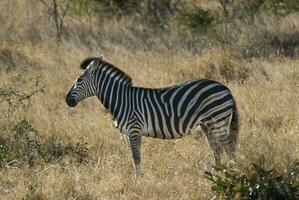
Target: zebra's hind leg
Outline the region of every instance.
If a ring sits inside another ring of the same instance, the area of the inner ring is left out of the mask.
[[[215,165],[217,165],[221,164],[221,159],[222,149],[220,145],[219,145],[215,139],[211,138],[212,139],[208,139],[208,142],[213,154]]]
[[[230,126],[231,116],[228,116],[227,118],[221,121],[214,124],[211,129],[211,133],[216,139],[221,146],[222,146],[226,153],[228,157],[228,163],[230,167],[233,167],[236,161],[236,155],[235,157],[236,151],[236,146],[230,133]]]
[[[235,157],[236,151],[236,146],[232,140],[231,136],[228,132],[227,138],[224,138],[224,141],[223,138],[220,138],[221,141],[223,145],[225,151],[228,157],[228,166],[230,167],[234,167],[234,166],[236,162],[236,155]]]
[[[213,154],[215,165],[217,165],[221,164],[221,157],[222,149],[220,145],[217,141],[217,139],[213,137],[213,134],[212,136],[209,130],[205,125],[201,124],[201,128],[204,133],[209,144],[211,150]]]

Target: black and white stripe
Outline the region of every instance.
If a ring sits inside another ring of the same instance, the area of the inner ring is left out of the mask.
[[[216,164],[220,162],[220,155],[223,148],[225,150],[230,160],[234,161],[236,147],[238,127],[238,121],[236,105],[233,97],[229,89],[221,83],[211,80],[204,79],[191,81],[173,86],[168,88],[153,89],[136,87],[132,86],[133,81],[128,75],[111,64],[99,58],[88,58],[81,63],[81,68],[85,69],[83,73],[74,83],[67,95],[66,101],[69,106],[76,106],[78,102],[88,97],[96,95],[105,107],[112,115],[120,132],[126,134],[129,138],[133,155],[137,176],[140,172],[140,154],[141,136],[145,136],[164,139],[171,139],[180,138],[188,134],[194,129],[200,126],[205,134],[213,153]]]

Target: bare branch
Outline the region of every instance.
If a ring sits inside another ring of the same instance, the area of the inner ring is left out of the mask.
[[[46,3],[45,0],[38,0],[49,10],[49,14],[53,20],[55,25],[56,31],[56,37],[58,44],[62,42],[61,36],[62,36],[63,29],[63,25],[64,19],[70,6],[71,0],[67,0],[64,8],[60,8],[62,7],[58,4],[57,0],[52,0],[52,5]]]
[[[229,4],[229,0],[219,0],[220,3],[222,7],[225,17],[228,18],[229,14],[227,8],[227,4]]]
[[[10,88],[6,89],[0,88],[2,99],[1,97],[0,104],[4,101],[5,101],[11,106],[15,109],[21,106],[27,106],[31,105],[30,98],[33,96],[44,89],[45,87],[46,86],[39,87],[39,79],[37,76],[35,86],[35,90],[31,91],[29,94],[21,91],[19,91],[13,88]]]
[[[64,17],[66,16],[67,12],[67,11],[69,8],[71,0],[68,0],[67,4],[66,5],[64,10],[63,11],[62,15],[60,17],[60,26],[59,24],[60,28],[60,32],[62,32],[63,26]]]
[[[64,10],[63,11],[62,15],[61,16],[62,21],[65,16],[67,12],[67,11],[69,8],[71,0],[68,0],[68,1]]]
[[[40,1],[47,9],[51,9],[47,3],[43,0],[37,0]]]

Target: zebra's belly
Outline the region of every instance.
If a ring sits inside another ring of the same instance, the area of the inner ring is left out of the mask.
[[[172,137],[171,133],[167,132],[157,132],[157,133],[150,131],[152,132],[147,131],[143,131],[142,135],[148,137],[163,139],[178,139],[183,137],[188,134],[182,133],[184,134],[174,134]]]
[[[182,124],[180,123],[179,123],[178,119],[175,120],[171,118],[168,119],[164,119],[164,121],[160,122],[156,121],[151,123],[152,122],[150,122],[143,127],[142,133],[144,136],[156,138],[167,139],[176,139],[181,138],[189,134],[190,133],[190,129],[182,131],[179,127]],[[175,123],[179,125],[178,127],[175,127]]]

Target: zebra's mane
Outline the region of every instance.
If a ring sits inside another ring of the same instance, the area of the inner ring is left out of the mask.
[[[122,77],[124,77],[124,81],[122,81],[126,84],[128,84],[132,85],[133,83],[133,79],[127,74],[123,71],[116,67],[110,63],[106,62],[106,61],[99,57],[88,57],[81,62],[80,67],[80,68],[85,70],[90,63],[95,60],[99,61],[99,66],[108,66],[106,67],[111,68],[115,71]]]
[[[85,70],[90,63],[94,60],[99,59],[98,57],[89,57],[85,59],[81,62],[80,67],[81,69]]]

